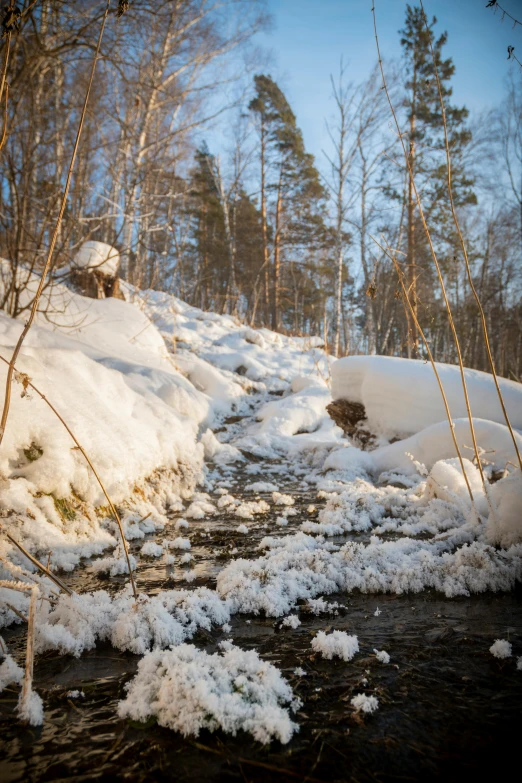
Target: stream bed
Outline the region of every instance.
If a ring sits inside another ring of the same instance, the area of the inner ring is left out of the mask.
[[[21,725],[14,715],[19,689],[10,686],[0,696],[0,781],[157,781],[310,781],[465,780],[471,778],[501,777],[518,759],[518,743],[522,726],[522,671],[517,671],[514,657],[499,661],[488,652],[495,638],[508,639],[517,651],[522,649],[522,588],[507,594],[485,594],[451,600],[431,591],[401,595],[337,594],[326,599],[340,603],[336,613],[314,615],[304,600],[298,610],[301,625],[297,629],[281,628],[279,621],[259,616],[233,615],[230,638],[242,649],[256,649],[262,658],[278,666],[303,704],[294,717],[300,728],[288,744],[261,745],[244,732],[232,737],[220,731],[185,738],[152,722],[142,724],[118,718],[117,708],[141,658],[103,644],[77,658],[50,652],[38,656],[35,663],[35,687],[45,703],[45,722],[39,729]],[[301,489],[298,478],[287,475],[277,461],[265,461],[262,475],[253,475],[242,468],[230,473],[232,495],[241,500],[270,497],[244,489],[250,481],[276,480],[280,491],[292,494],[297,512],[284,529],[274,526],[278,507],[256,520],[247,536],[236,532],[241,520],[224,514],[217,518],[191,522],[189,531],[196,579],[189,585],[215,588],[217,572],[233,557],[257,557],[259,540],[266,534],[283,535],[296,530],[310,504],[322,507],[314,488]],[[136,572],[139,589],[151,595],[166,588],[187,587],[184,567],[141,558]],[[311,641],[317,630],[335,629],[358,635],[360,652],[351,662],[324,660],[312,652]],[[77,590],[120,589],[125,578],[103,578],[93,572],[88,562],[63,580]],[[25,657],[25,629],[19,625],[3,633],[11,652],[20,664]],[[360,716],[349,704],[356,693],[376,694],[380,707],[373,715]],[[211,653],[216,651],[218,643],[229,636],[220,629],[198,632],[191,642]],[[392,658],[388,666],[378,662],[372,650],[386,650]],[[157,540],[174,536],[175,515]],[[131,543],[131,551],[138,552],[144,541]],[[81,691],[83,696],[72,698],[71,691]]]

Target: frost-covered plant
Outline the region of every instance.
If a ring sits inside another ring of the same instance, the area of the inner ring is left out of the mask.
[[[223,653],[208,654],[187,643],[168,651],[157,651],[149,653],[139,662],[137,676],[126,686],[127,698],[118,704],[119,717],[142,721],[156,716],[159,725],[175,730],[186,736],[198,736],[202,729],[213,731],[220,729],[235,736],[240,729],[252,734],[257,741],[267,744],[273,737],[286,744],[298,728],[291,720],[288,709],[297,709],[301,702],[294,699],[290,686],[272,664],[263,661],[255,651],[243,651],[230,643],[222,644]]]
[[[504,659],[512,656],[512,645],[507,640],[503,640],[497,639],[492,645],[489,649],[490,653],[495,657],[499,659]]]
[[[378,699],[374,696],[368,696],[364,694],[358,694],[352,698],[350,702],[357,712],[362,712],[370,714],[374,712],[378,709],[379,705]]]
[[[317,635],[312,641],[312,649],[316,652],[321,653],[323,658],[330,659],[338,657],[345,661],[350,661],[359,650],[359,646],[357,636],[352,636],[343,631],[334,631],[327,635],[324,631],[319,631]]]

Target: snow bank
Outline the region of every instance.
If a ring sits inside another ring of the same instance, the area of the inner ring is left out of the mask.
[[[43,302],[47,315],[40,314],[26,341],[18,359],[10,413],[0,457],[0,471],[3,481],[0,509],[16,518],[5,523],[33,550],[53,551],[53,566],[69,569],[76,565],[80,557],[95,554],[116,543],[113,534],[101,524],[95,508],[106,505],[106,499],[85,460],[58,419],[41,398],[24,384],[27,376],[63,416],[92,461],[114,502],[132,501],[134,490],[139,486],[144,516],[149,510],[162,521],[164,509],[192,490],[202,474],[203,449],[197,442],[200,425],[209,413],[209,401],[173,367],[163,340],[149,319],[135,306],[116,299],[94,300],[80,296],[57,284]],[[0,354],[9,358],[23,326],[21,322],[0,314]],[[0,386],[5,383],[6,365],[0,363]],[[143,506],[143,496],[149,497],[153,505]],[[147,482],[154,476],[154,487]]]
[[[339,360],[332,366],[332,399],[343,399],[364,404],[369,430],[387,438],[411,435],[431,425],[447,419],[437,381],[430,364],[423,361],[381,356],[350,356]],[[504,420],[492,375],[467,368],[465,372],[473,416],[502,424]],[[467,416],[461,383],[459,367],[452,365],[436,363],[445,390],[452,416],[458,419]],[[522,385],[506,379],[498,379],[513,428],[522,429]]]
[[[137,676],[126,686],[128,696],[119,704],[118,713],[120,717],[143,721],[156,716],[159,725],[175,730],[186,736],[198,736],[202,728],[213,732],[219,728],[235,736],[239,730],[250,732],[256,740],[266,744],[274,737],[286,744],[298,727],[291,721],[286,704],[295,709],[300,705],[294,698],[290,687],[275,667],[261,659],[255,651],[244,651],[227,642],[221,654],[208,654],[187,643],[167,652],[158,651],[147,654],[139,663]]]
[[[319,347],[323,342],[317,338],[302,338],[285,336],[266,329],[252,329],[241,324],[233,317],[203,311],[165,293],[150,290],[141,291],[125,283],[123,287],[127,297],[149,317],[174,353],[174,361],[187,378],[210,398],[210,405],[216,417],[226,415],[235,410],[241,410],[251,391],[285,390],[292,379],[297,376],[312,378],[328,377],[330,360]]]

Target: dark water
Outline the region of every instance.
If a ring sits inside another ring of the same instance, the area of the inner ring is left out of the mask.
[[[234,737],[219,732],[186,739],[165,728],[119,720],[116,708],[140,658],[102,645],[78,659],[49,652],[36,658],[35,686],[45,703],[45,724],[37,729],[22,726],[13,715],[19,693],[14,687],[0,694],[0,782],[14,781],[287,781],[484,780],[496,780],[507,773],[512,763],[519,769],[519,747],[522,725],[522,671],[516,671],[516,657],[499,662],[487,651],[497,637],[511,640],[515,655],[522,655],[522,618],[521,591],[509,593],[448,600],[431,592],[405,596],[345,595],[327,596],[343,605],[339,616],[312,616],[303,605],[300,611],[301,627],[281,630],[273,619],[243,616],[232,617],[232,638],[242,649],[254,648],[283,672],[304,704],[295,718],[301,728],[288,745],[261,746],[245,733]],[[228,561],[230,548],[237,547],[240,555],[255,556],[258,540],[267,532],[261,527],[245,537],[233,532],[241,520],[220,517],[218,522],[193,523],[190,529],[197,581],[191,584],[213,587],[218,570]],[[357,634],[361,651],[350,663],[317,659],[310,647],[314,631],[335,628]],[[173,569],[150,562],[139,565],[139,589],[152,593],[168,587],[185,586],[182,568]],[[117,589],[122,580],[105,580],[91,573],[88,566],[67,580],[80,589]],[[353,694],[365,692],[377,694],[381,708],[371,716],[358,718],[349,704]],[[24,661],[25,629],[15,628],[4,634],[13,655]],[[212,653],[225,634],[218,630],[198,633],[192,642]],[[233,495],[253,499],[240,488],[261,476],[239,476]],[[312,502],[319,507],[314,493],[300,493],[295,507],[302,509]],[[380,664],[371,653],[374,648],[388,650],[392,659],[389,665]],[[273,476],[281,491],[296,493],[297,483],[285,483]],[[294,516],[285,532],[270,525],[270,535],[285,534],[301,521]],[[68,691],[83,690],[86,698],[71,700]],[[207,538],[191,534],[209,527]],[[308,674],[299,678],[293,672],[301,666]],[[159,538],[172,536],[168,528]],[[382,614],[373,616],[378,605]]]

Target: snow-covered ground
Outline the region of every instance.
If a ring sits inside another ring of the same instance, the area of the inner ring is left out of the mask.
[[[293,699],[291,689],[276,669],[234,647],[209,657],[187,642],[199,628],[225,627],[236,612],[282,617],[285,633],[295,632],[301,622],[292,611],[304,598],[320,612],[333,608],[321,597],[336,592],[401,593],[433,588],[450,597],[488,590],[509,590],[522,575],[522,484],[512,440],[502,418],[492,381],[486,374],[469,371],[467,377],[486,474],[496,480],[484,490],[470,447],[471,441],[456,368],[440,365],[475,505],[471,504],[430,365],[385,357],[351,357],[333,363],[317,338],[294,338],[243,325],[230,316],[203,312],[168,294],[122,286],[127,301],[86,299],[57,284],[47,298],[19,358],[11,410],[0,457],[2,527],[43,561],[51,553],[51,569],[73,570],[83,558],[106,554],[93,562],[94,571],[120,576],[128,570],[102,490],[64,426],[28,380],[56,407],[87,453],[122,516],[127,538],[135,540],[160,531],[176,517],[176,537],[146,541],[133,556],[183,565],[187,585],[195,578],[190,542],[226,514],[236,520],[234,530],[242,536],[261,527],[267,510],[277,510],[276,528],[263,537],[257,557],[232,559],[219,570],[216,591],[205,588],[168,589],[151,598],[141,593],[137,604],[128,586],[115,594],[104,591],[56,598],[50,581],[37,576],[25,557],[4,536],[0,540],[0,580],[36,581],[43,596],[36,623],[36,649],[80,655],[103,640],[146,657],[120,708],[122,716],[156,716],[162,725],[250,730],[262,742],[274,735],[287,742],[295,728],[287,708]],[[368,452],[352,444],[326,413],[332,397],[363,404],[375,448]],[[336,633],[317,635],[312,649],[348,661],[358,650],[356,638]],[[0,586],[0,624],[19,622],[28,605],[28,594]],[[321,512],[310,506],[304,519],[295,509],[293,496],[280,491],[280,480],[290,478],[322,500]],[[0,314],[0,354],[8,360],[23,324]],[[522,428],[522,386],[501,381],[514,428]],[[251,476],[252,500],[234,497],[233,482],[238,469]],[[4,681],[19,681],[22,675],[7,657],[0,674]],[[203,683],[197,697],[175,684],[180,676]],[[371,711],[378,705],[356,698],[354,710]],[[1,364],[0,384],[4,383],[6,366]]]

